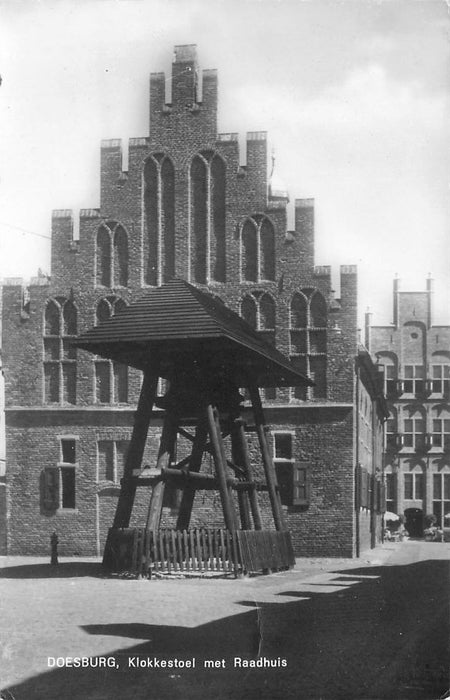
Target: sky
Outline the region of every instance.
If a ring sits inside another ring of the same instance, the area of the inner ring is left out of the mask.
[[[148,135],[148,74],[163,71],[169,79],[174,45],[197,44],[200,69],[217,68],[219,77],[218,132],[239,132],[244,145],[246,131],[266,131],[276,159],[276,170],[290,194],[289,217],[293,220],[294,199],[314,197],[316,213],[316,264],[333,266],[336,291],[339,296],[339,265],[358,265],[360,325],[369,306],[375,325],[392,322],[392,279],[398,274],[404,291],[424,290],[429,273],[435,280],[435,324],[450,324],[450,240],[449,229],[450,117],[450,12],[444,0],[330,0],[0,0],[0,278],[36,276],[38,268],[50,273],[50,230],[52,209],[98,208],[100,139],[141,137]]]

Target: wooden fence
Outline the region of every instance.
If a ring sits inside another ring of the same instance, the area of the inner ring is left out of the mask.
[[[149,577],[154,573],[195,573],[218,572],[237,575],[244,573],[268,572],[291,567],[295,564],[295,560],[289,533],[285,531],[238,531],[233,533],[225,529],[195,528],[183,531],[171,529],[161,529],[157,531],[150,531],[143,528],[111,528],[108,534],[103,562],[104,566],[111,571]]]

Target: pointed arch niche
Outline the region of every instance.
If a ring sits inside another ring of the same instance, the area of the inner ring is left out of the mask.
[[[43,340],[44,350],[44,404],[76,404],[76,366],[77,352],[70,342],[77,334],[77,309],[73,301],[60,297],[49,299],[44,309],[44,336]]]
[[[303,289],[293,295],[290,305],[290,351],[291,359],[298,369],[315,382],[315,386],[307,388],[299,387],[294,389],[293,398],[303,399],[310,398],[327,398],[327,308],[326,301],[322,294],[316,289]]]
[[[110,288],[115,287],[124,287],[128,286],[129,273],[129,254],[128,235],[123,226],[119,222],[113,221],[108,221],[101,224],[97,232],[95,267],[96,286],[101,286]]]
[[[241,299],[240,308],[240,314],[243,319],[263,337],[266,341],[275,346],[276,322],[276,304],[274,299],[268,292],[255,291],[247,294]],[[264,399],[271,400],[276,398],[276,388],[267,388],[263,390],[264,392]]]
[[[157,287],[175,276],[175,171],[171,159],[163,153],[156,153],[149,157],[144,166],[144,205],[147,235],[145,248],[147,252],[145,271],[145,283]]]
[[[225,164],[221,157],[211,151],[203,151],[193,158],[190,168],[191,226],[191,274],[193,281],[204,284],[211,282],[226,282],[226,276],[226,171]]]
[[[98,404],[122,404],[128,402],[128,386],[129,382],[128,373],[128,367],[123,364],[99,357],[94,357],[94,401]],[[97,305],[95,312],[95,324],[105,321],[127,306],[126,302],[121,298],[116,296],[109,296],[100,300]]]
[[[242,224],[240,228],[241,274],[241,280],[249,282],[258,282],[266,280],[270,281],[275,279],[275,236],[273,224],[268,218],[260,214],[256,214],[246,219]]]

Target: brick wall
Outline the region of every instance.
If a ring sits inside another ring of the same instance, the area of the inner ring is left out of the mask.
[[[45,406],[43,375],[44,306],[52,298],[69,299],[77,309],[78,333],[94,325],[97,305],[104,297],[118,296],[128,303],[145,291],[145,270],[149,252],[143,176],[146,161],[152,156],[159,163],[163,154],[172,162],[174,173],[175,272],[180,277],[193,281],[193,246],[191,161],[199,151],[207,161],[213,153],[222,159],[225,169],[226,283],[209,282],[209,289],[237,312],[244,294],[269,292],[276,304],[276,344],[282,353],[290,355],[290,302],[295,291],[321,292],[327,305],[326,352],[326,396],[297,400],[289,389],[280,389],[268,417],[271,426],[286,426],[295,433],[295,457],[310,464],[311,499],[308,508],[286,508],[286,516],[298,555],[351,555],[355,552],[354,495],[354,360],[357,350],[357,275],[354,266],[341,267],[341,299],[333,298],[330,267],[314,268],[314,201],[302,199],[295,201],[295,231],[287,231],[286,198],[268,198],[267,141],[266,132],[247,133],[245,165],[241,167],[237,134],[217,134],[217,72],[204,70],[201,101],[196,86],[196,59],[194,47],[178,47],[173,67],[171,104],[167,104],[164,73],[152,74],[150,81],[150,134],[129,140],[128,172],[122,170],[122,143],[118,140],[103,141],[101,147],[101,194],[99,208],[80,211],[79,240],[74,241],[72,211],[54,210],[52,220],[52,274],[50,283],[29,287],[26,306],[21,285],[4,287],[3,344],[7,405],[7,475],[9,506],[9,549],[10,553],[47,551],[49,536],[57,528],[63,553],[91,554],[97,552],[113,515],[118,485],[96,482],[96,443],[100,429],[114,436],[131,429],[133,409],[139,394],[140,376],[131,369],[129,379],[129,407],[95,405],[94,357],[78,350],[76,405]],[[55,463],[56,435],[64,431],[77,432],[81,457],[77,470],[77,513],[42,514],[39,486],[43,467]],[[274,274],[271,280],[243,281],[241,227],[247,217],[270,222],[274,232]],[[101,263],[97,243],[98,228],[105,223],[110,231],[118,222],[126,233],[128,244],[128,284],[107,286],[98,285],[98,267]],[[223,522],[217,494],[197,494],[194,524]],[[140,494],[134,518],[143,518],[149,495]],[[162,522],[173,523],[174,513],[166,508]]]

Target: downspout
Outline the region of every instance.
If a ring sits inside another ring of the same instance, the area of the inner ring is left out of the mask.
[[[377,499],[376,465],[378,460],[377,441],[377,432],[376,434],[378,412],[377,409],[377,399],[376,397],[371,400],[372,410],[372,470],[371,468],[372,476],[371,512],[371,548],[376,548],[376,536],[377,514],[375,508]]]
[[[355,367],[356,381],[355,415],[355,440],[356,444],[355,453],[354,480],[355,485],[354,490],[355,496],[354,500],[355,516],[355,533],[356,557],[360,558],[360,482],[358,470],[359,470],[359,406],[360,390],[360,377],[359,358],[356,357]]]

